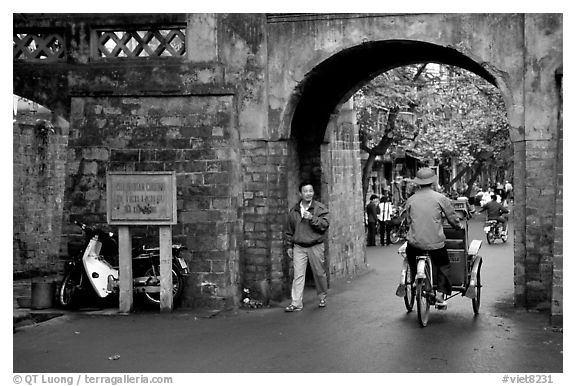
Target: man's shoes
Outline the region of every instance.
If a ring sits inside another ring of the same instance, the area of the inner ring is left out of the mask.
[[[297,307],[292,304],[285,308],[285,312],[294,312],[301,311],[302,309],[302,307]]]
[[[447,303],[444,299],[444,294],[442,293],[438,293],[437,292],[435,301],[436,309],[441,310],[446,310],[447,308]]]
[[[326,299],[321,299],[319,303],[319,307],[322,308],[326,307],[327,303],[326,305]]]
[[[444,302],[437,302],[436,305],[436,309],[441,310],[447,310],[447,304],[444,300]]]

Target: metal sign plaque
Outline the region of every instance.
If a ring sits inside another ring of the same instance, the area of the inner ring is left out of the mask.
[[[108,172],[107,177],[107,215],[108,223],[114,225],[173,225],[177,223],[176,204],[176,172]]]

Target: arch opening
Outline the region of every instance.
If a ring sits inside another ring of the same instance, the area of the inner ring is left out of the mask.
[[[291,134],[297,141],[319,143],[323,141],[330,116],[341,103],[346,100],[361,87],[378,75],[393,68],[411,64],[430,62],[451,65],[463,68],[480,76],[496,86],[496,79],[484,68],[473,60],[454,49],[423,42],[404,40],[389,40],[385,41],[368,42],[342,51],[324,61],[307,74],[306,78],[299,86],[295,93],[300,96],[293,114],[291,125]]]
[[[422,63],[435,63],[458,67],[477,75],[498,88],[498,81],[489,71],[467,56],[454,49],[423,42],[402,40],[391,40],[365,43],[339,52],[318,65],[311,70],[297,88],[293,96],[294,108],[290,123],[294,166],[295,170],[291,174],[294,181],[305,179],[312,182],[320,200],[328,204],[331,212],[338,213],[329,230],[329,244],[326,251],[332,275],[352,275],[366,266],[365,235],[365,225],[358,130],[348,130],[357,125],[354,107],[349,98],[363,86],[382,73],[397,67]]]

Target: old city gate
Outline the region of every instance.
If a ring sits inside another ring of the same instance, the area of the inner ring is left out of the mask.
[[[435,62],[459,66],[483,77],[498,87],[505,99],[514,151],[515,296],[516,306],[549,309],[552,316],[562,320],[562,14],[41,14],[14,14],[14,93],[48,108],[47,124],[35,129],[33,122],[14,119],[14,271],[47,267],[57,270],[58,262],[76,242],[70,221],[79,217],[97,223],[106,223],[105,174],[111,171],[177,171],[178,222],[172,236],[190,248],[189,262],[193,272],[186,289],[185,305],[237,305],[243,285],[261,290],[276,299],[285,295],[291,272],[283,246],[285,212],[296,197],[297,180],[312,177],[317,191],[333,213],[328,246],[332,278],[353,275],[365,267],[361,192],[358,132],[347,99],[373,77],[389,69],[411,63]]]

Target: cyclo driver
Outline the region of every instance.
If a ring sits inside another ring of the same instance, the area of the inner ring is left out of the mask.
[[[422,254],[424,250],[429,252],[434,269],[434,282],[437,283],[436,302],[438,309],[446,309],[445,296],[450,296],[452,291],[449,277],[450,273],[450,262],[445,244],[446,239],[443,229],[442,216],[444,215],[451,226],[457,229],[464,229],[452,203],[446,196],[433,190],[432,186],[436,182],[437,176],[431,168],[426,167],[419,169],[413,182],[419,185],[419,189],[407,200],[406,205],[408,228],[406,254],[412,275],[413,283],[417,267],[416,257]]]

